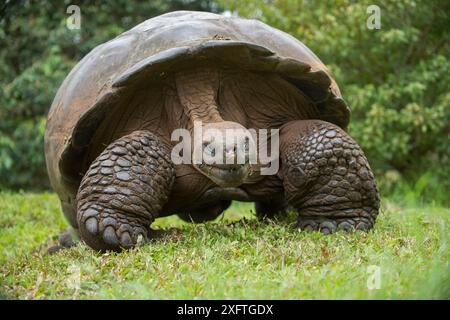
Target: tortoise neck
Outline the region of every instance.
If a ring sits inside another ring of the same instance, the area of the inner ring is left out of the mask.
[[[176,74],[175,77],[176,86],[179,99],[184,109],[192,124],[195,121],[200,121],[204,123],[211,123],[224,121],[219,112],[218,105],[216,101],[219,87],[219,74],[218,70],[211,68],[198,68],[194,69],[188,70]]]

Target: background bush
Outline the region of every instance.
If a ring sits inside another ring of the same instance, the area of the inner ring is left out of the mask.
[[[50,1],[38,5],[30,1],[10,2],[1,9],[3,17],[0,23],[0,180],[4,188],[48,188],[43,153],[43,137],[45,117],[57,88],[73,65],[94,47],[152,16],[177,9],[206,10],[259,19],[300,39],[326,63],[336,78],[344,97],[352,108],[351,134],[363,147],[380,181],[382,192],[389,193],[397,186],[413,181],[411,189],[420,181],[420,193],[432,198],[439,194],[443,201],[448,201],[447,193],[450,188],[450,170],[449,166],[450,140],[449,43],[450,3],[445,1],[420,1],[412,0],[386,1],[378,3],[381,10],[381,30],[369,30],[365,24],[370,14],[365,10],[374,1],[294,1],[284,0],[262,1],[258,0],[176,1],[98,1],[72,2],[82,8],[82,28],[78,31],[69,31],[65,26],[69,1]]]

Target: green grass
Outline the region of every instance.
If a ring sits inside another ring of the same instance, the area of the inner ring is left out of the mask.
[[[97,298],[152,299],[157,298],[172,299],[369,299],[450,298],[449,235],[450,209],[426,205],[402,207],[385,200],[376,228],[368,233],[323,235],[298,231],[293,228],[296,219],[293,215],[277,221],[259,222],[254,217],[251,204],[235,203],[223,217],[212,223],[196,225],[184,223],[175,216],[157,220],[156,225],[161,228],[177,228],[166,238],[126,252],[99,254],[82,245],[50,255],[45,251],[55,240],[59,231],[67,226],[61,213],[55,194],[0,193],[0,296],[8,298],[33,299],[88,299]],[[380,288],[371,290],[367,288],[369,266],[380,267]]]

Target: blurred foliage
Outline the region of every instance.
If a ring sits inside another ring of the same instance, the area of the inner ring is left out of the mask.
[[[424,176],[434,176],[426,179],[429,196],[433,197],[432,187],[445,191],[447,202],[450,189],[450,165],[449,161],[450,147],[450,63],[448,58],[450,50],[450,2],[437,0],[407,0],[375,2],[371,0],[359,1],[344,0],[332,1],[273,0],[269,1],[247,0],[219,0],[231,15],[259,19],[296,37],[306,44],[329,68],[337,80],[344,98],[353,110],[349,132],[362,146],[383,187],[382,191],[389,193],[398,185],[391,183],[392,175],[399,177],[398,183],[404,176],[414,190],[415,181]],[[368,30],[366,22],[371,14],[366,10],[372,3],[380,7],[381,29]]]
[[[439,190],[450,190],[450,155],[450,75],[449,48],[450,2],[435,0],[424,1],[412,0],[386,1],[378,3],[381,10],[381,29],[369,30],[366,25],[368,17],[367,8],[373,1],[239,0],[193,1],[185,0],[171,1],[157,0],[140,2],[136,1],[117,0],[113,1],[84,1],[72,2],[82,8],[81,30],[67,30],[66,25],[66,8],[72,3],[68,1],[49,1],[38,4],[32,1],[6,2],[0,10],[0,26],[0,186],[17,188],[48,187],[43,154],[43,136],[45,116],[57,88],[71,68],[94,47],[145,20],[161,13],[178,9],[205,10],[259,19],[300,39],[324,61],[334,75],[345,98],[352,108],[351,135],[361,144],[378,176],[383,192],[390,192],[404,176],[411,181],[427,181],[426,193],[432,195],[432,185],[439,185]]]

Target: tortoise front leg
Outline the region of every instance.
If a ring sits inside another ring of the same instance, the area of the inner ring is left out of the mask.
[[[367,230],[373,227],[379,208],[379,197],[374,178],[366,158],[361,149],[352,138],[340,128],[330,123],[317,120],[307,120],[289,122],[281,128],[280,145],[282,164],[281,174],[287,201],[292,206],[298,211],[299,215],[298,225],[301,229],[318,230],[326,234],[331,233],[340,228],[347,230],[360,229]]]
[[[161,209],[166,202],[174,180],[174,169],[170,157],[170,148],[155,135],[147,131],[136,131],[115,141],[107,147],[91,165],[84,177],[79,188],[77,196],[77,219],[81,237],[89,246],[99,251],[111,250],[118,251],[122,248],[133,247],[141,236],[144,241],[148,239],[151,224],[160,213]]]

